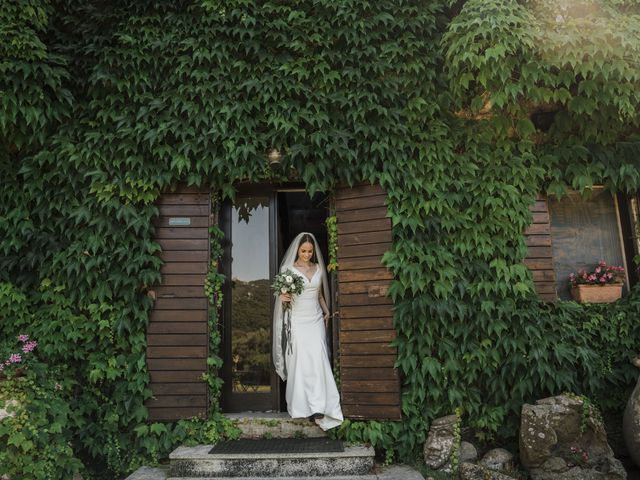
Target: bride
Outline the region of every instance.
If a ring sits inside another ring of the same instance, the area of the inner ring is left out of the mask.
[[[300,296],[281,295],[276,299],[273,318],[273,361],[278,374],[286,383],[286,398],[289,415],[293,418],[306,417],[316,422],[324,431],[342,424],[343,419],[338,392],[329,362],[326,339],[326,328],[330,315],[326,300],[328,296],[328,281],[321,252],[317,248],[317,242],[312,234],[303,232],[296,237],[289,247],[280,266],[280,272],[290,269],[302,276],[305,286]],[[286,301],[291,303],[291,348],[287,348],[283,343],[283,305]]]

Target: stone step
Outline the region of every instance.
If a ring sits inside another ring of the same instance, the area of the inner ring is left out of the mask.
[[[307,438],[326,437],[326,433],[316,424],[306,419],[293,419],[286,412],[280,413],[244,412],[245,413],[225,414],[226,417],[234,421],[241,431],[241,438],[257,439],[260,438]]]
[[[411,467],[400,465],[393,465],[395,466],[383,467],[375,474],[347,476],[320,477],[311,477],[307,476],[301,477],[270,477],[279,480],[424,480],[423,476]],[[142,467],[125,480],[264,480],[265,477],[167,477],[167,472],[164,468]]]
[[[169,477],[165,480],[263,480],[266,478],[272,478],[278,480],[353,480],[378,480],[381,478],[377,475],[371,475],[338,476],[323,477],[313,476],[306,476],[302,477],[298,476],[294,477],[258,477],[254,476],[250,477]]]
[[[201,479],[227,477],[235,478],[250,477],[272,478],[276,477],[317,477],[365,475],[369,474],[373,466],[375,453],[373,448],[359,445],[353,446],[346,446],[343,452],[308,453],[250,454],[211,454],[212,444],[193,447],[179,447],[170,454],[170,462],[169,477],[186,478],[192,477]]]

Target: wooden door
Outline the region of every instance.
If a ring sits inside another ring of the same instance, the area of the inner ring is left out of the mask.
[[[334,195],[338,234],[338,289],[339,331],[338,336],[342,408],[346,417],[356,419],[388,419],[397,420],[401,418],[400,388],[400,376],[394,366],[397,356],[396,348],[389,345],[396,335],[393,323],[393,304],[387,293],[393,275],[381,263],[382,256],[391,246],[392,241],[390,220],[387,216],[386,195],[380,186],[360,185],[361,186],[339,188]]]
[[[183,188],[173,193],[163,194],[158,201],[159,215],[154,221],[155,239],[162,248],[161,257],[165,265],[161,266],[162,281],[154,290],[156,298],[147,331],[147,364],[151,379],[151,387],[154,397],[146,402],[150,421],[175,420],[197,416],[206,418],[208,402],[207,384],[202,380],[202,376],[207,370],[206,359],[208,355],[208,302],[204,292],[204,282],[209,262],[210,193],[193,188]]]

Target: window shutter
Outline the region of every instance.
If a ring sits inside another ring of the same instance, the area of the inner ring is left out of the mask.
[[[162,277],[161,284],[153,289],[156,297],[147,330],[147,364],[151,379],[150,387],[154,397],[146,402],[150,421],[167,421],[207,415],[208,396],[207,385],[201,378],[207,370],[206,360],[208,353],[208,302],[204,292],[204,282],[209,262],[209,251],[210,193],[191,188],[183,188],[174,193],[163,194],[157,203],[160,214],[153,222],[156,228],[154,238],[162,247],[161,257],[164,263],[161,269]]]
[[[380,186],[360,185],[355,187],[338,188],[335,193],[335,205],[338,235],[338,298],[339,322],[338,333],[341,392],[343,412],[348,419],[390,419],[397,420],[401,419],[400,380],[398,372],[394,367],[397,356],[396,349],[388,345],[397,336],[393,324],[393,304],[387,293],[393,275],[381,264],[382,254],[389,249],[392,241],[390,220],[387,216],[386,194]]]
[[[548,204],[546,195],[541,194],[530,207],[533,218],[532,224],[524,231],[525,240],[528,250],[524,263],[530,270],[532,274],[536,292],[542,300],[549,301],[553,301],[557,298],[556,291],[556,280],[553,262],[550,222]]]

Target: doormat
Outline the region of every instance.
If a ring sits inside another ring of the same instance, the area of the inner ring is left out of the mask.
[[[344,448],[341,441],[325,438],[308,438],[304,439],[287,438],[283,439],[244,439],[229,441],[224,441],[217,443],[209,453],[214,454],[280,454],[313,453],[320,453],[343,452]]]

